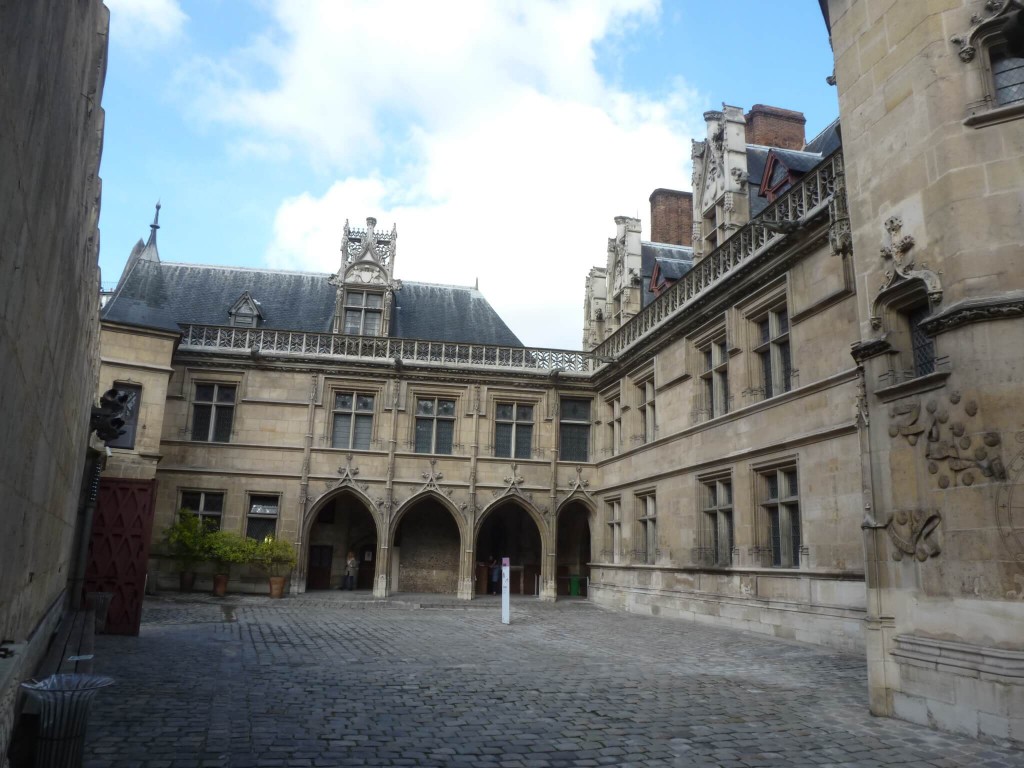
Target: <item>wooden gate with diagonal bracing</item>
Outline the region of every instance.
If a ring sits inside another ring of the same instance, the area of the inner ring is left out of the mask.
[[[100,591],[113,593],[108,613],[105,631],[110,634],[138,635],[139,631],[146,579],[153,518],[156,480],[133,480],[118,478],[103,478],[100,482],[91,536],[85,580],[85,592]]]

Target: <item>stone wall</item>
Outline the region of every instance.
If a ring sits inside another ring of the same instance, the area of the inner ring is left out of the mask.
[[[397,590],[403,592],[452,594],[456,592],[459,569],[459,530],[449,511],[436,504],[427,502],[420,508],[411,510],[401,524],[399,542],[395,543],[399,550],[399,574]]]
[[[5,439],[0,444],[3,538],[0,542],[0,638],[15,640],[13,659],[0,659],[0,762],[5,761],[18,681],[30,677],[60,613],[75,549],[78,505],[89,438],[89,410],[95,396],[98,335],[98,218],[100,189],[98,175],[103,125],[100,103],[105,71],[108,13],[102,2],[88,1],[41,0],[0,4],[0,221],[0,360],[0,411]]]

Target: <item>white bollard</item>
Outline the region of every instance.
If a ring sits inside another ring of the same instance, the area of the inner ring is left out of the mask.
[[[502,624],[510,624],[510,559],[506,557],[502,559]]]

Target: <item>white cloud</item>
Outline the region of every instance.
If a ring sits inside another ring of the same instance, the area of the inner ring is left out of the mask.
[[[180,35],[188,19],[177,0],[105,0],[111,12],[111,32],[112,40],[129,48],[139,48],[155,44],[162,45],[172,41]]]
[[[274,7],[279,30],[236,55],[205,68],[214,85],[201,103],[205,114],[241,128],[253,144],[287,142],[311,159],[312,166],[334,182],[281,203],[267,260],[278,266],[334,272],[338,268],[340,233],[346,216],[361,227],[363,216],[376,216],[382,226],[398,225],[397,275],[403,279],[472,285],[474,280],[514,331],[529,345],[579,348],[584,277],[591,266],[604,263],[607,237],[614,233],[614,215],[647,215],[649,193],[656,187],[688,187],[689,133],[693,96],[681,82],[675,93],[662,101],[624,92],[604,82],[594,65],[594,42],[656,19],[655,0],[565,0],[561,2],[345,2],[280,0]],[[258,63],[276,74],[272,85],[245,79]]]

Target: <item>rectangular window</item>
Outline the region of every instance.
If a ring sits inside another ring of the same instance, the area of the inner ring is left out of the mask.
[[[910,310],[907,315],[909,327],[914,376],[921,376],[935,372],[936,363],[935,346],[933,338],[926,333],[921,326],[922,321],[930,314],[929,304],[925,303]]]
[[[417,401],[415,427],[415,453],[452,454],[455,419],[455,400],[435,398],[419,398]]]
[[[724,415],[729,412],[729,403],[728,354],[726,341],[724,337],[711,342],[700,348],[703,361],[703,370],[701,374],[701,387],[702,401],[697,411],[709,419]]]
[[[701,563],[722,567],[732,564],[732,551],[734,547],[733,506],[731,478],[702,481],[703,502]]]
[[[212,442],[230,442],[236,391],[236,385],[210,384],[196,383],[193,409],[192,440]]]
[[[113,440],[107,442],[107,446],[111,448],[133,449],[135,444],[142,387],[139,385],[127,384],[116,382],[113,388],[118,392],[119,396],[125,396],[121,418],[124,422],[123,433]]]
[[[790,345],[788,312],[784,304],[768,312],[763,316],[755,320],[757,331],[754,352],[759,359],[760,388],[765,399],[790,391],[792,387],[793,372]]]
[[[250,495],[246,527],[246,538],[262,541],[268,536],[276,536],[277,524],[279,513],[279,497],[274,495]]]
[[[346,290],[345,295],[343,332],[346,334],[375,336],[380,334],[382,325],[383,299],[383,294],[374,292]]]
[[[180,509],[183,513],[197,515],[202,522],[205,529],[209,531],[216,531],[221,529],[221,521],[225,495],[221,492],[193,491],[181,491],[181,498]]]
[[[637,538],[635,559],[639,562],[652,565],[656,563],[657,549],[656,504],[655,495],[653,493],[636,496],[637,519],[639,526]]]
[[[348,392],[336,392],[334,396],[333,423],[331,446],[335,448],[369,450],[372,438],[375,397],[370,393]]]
[[[622,414],[621,401],[619,397],[615,397],[610,400],[606,401],[607,411],[607,424],[608,454],[613,456],[617,455],[621,452],[622,440]]]
[[[622,531],[621,504],[619,499],[615,499],[607,501],[608,527],[608,536],[607,547],[609,554],[609,559],[614,563],[619,563],[622,559]]]
[[[589,449],[591,400],[562,398],[560,402],[559,447],[559,460],[566,461],[578,461],[585,462],[589,461]]]
[[[640,420],[640,441],[645,444],[655,440],[657,430],[655,404],[655,388],[653,379],[637,384],[639,399],[638,409]]]
[[[790,466],[759,473],[759,479],[762,517],[761,528],[767,535],[767,548],[770,553],[770,565],[778,567],[799,567],[802,542],[799,506],[799,492],[796,466]]]
[[[528,459],[531,455],[534,405],[530,404],[512,403],[497,403],[496,407],[494,456],[499,457]]]

